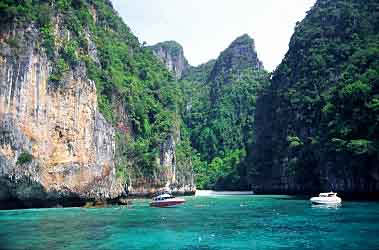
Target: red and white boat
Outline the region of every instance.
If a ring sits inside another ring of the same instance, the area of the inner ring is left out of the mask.
[[[180,204],[182,204],[186,201],[184,199],[180,198],[173,197],[172,195],[166,193],[166,194],[159,195],[153,198],[151,202],[150,201],[150,206],[155,207],[171,207],[176,206]]]

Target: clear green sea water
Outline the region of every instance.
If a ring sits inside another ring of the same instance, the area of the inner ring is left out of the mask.
[[[134,250],[193,250],[260,249],[340,249],[375,250],[379,249],[379,202],[345,202],[338,208],[312,207],[308,201],[286,196],[218,196],[216,197],[187,197],[187,202],[184,206],[173,208],[149,208],[147,200],[137,200],[129,207],[44,209],[0,211],[0,249],[52,249],[87,249],[96,250],[100,249],[117,250],[121,249]]]

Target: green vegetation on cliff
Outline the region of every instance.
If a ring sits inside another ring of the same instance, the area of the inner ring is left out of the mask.
[[[267,84],[268,76],[257,57],[254,46],[254,42],[249,36],[245,35],[236,39],[220,56],[217,60],[213,60],[196,68],[192,67],[182,78],[181,84],[186,104],[183,115],[185,122],[189,129],[192,144],[199,154],[199,159],[194,166],[197,174],[197,184],[199,188],[234,189],[246,189],[246,163],[247,147],[254,142],[253,128],[255,111],[256,99],[262,88]]]
[[[150,50],[141,45],[137,39],[114,10],[110,1],[106,0],[58,0],[54,1],[30,0],[23,1],[5,0],[0,3],[0,21],[21,27],[34,27],[39,30],[41,38],[41,46],[47,55],[51,69],[49,80],[49,87],[57,88],[63,84],[68,71],[80,67],[84,69],[88,78],[95,82],[98,96],[98,106],[104,117],[117,129],[117,171],[119,176],[124,179],[142,176],[155,179],[154,174],[159,165],[159,160],[162,147],[172,135],[178,134],[182,123],[179,113],[179,104],[181,97],[177,95],[178,91],[169,73],[153,54]],[[180,150],[188,147],[188,140],[183,137],[178,146],[178,154],[188,154],[191,150]],[[55,30],[55,23],[60,23],[61,30]]]
[[[318,0],[302,22],[297,23],[287,54],[270,79],[257,56],[252,38],[246,35],[237,38],[217,59],[196,67],[189,67],[180,45],[173,41],[157,44],[158,48],[163,48],[171,66],[176,54],[179,58],[171,71],[179,70],[180,74],[172,75],[148,48],[141,44],[113,9],[108,0],[24,0],[2,0],[0,4],[0,20],[5,30],[8,25],[38,29],[41,38],[38,47],[44,51],[49,61],[49,87],[59,89],[71,69],[83,68],[88,78],[96,83],[99,110],[116,129],[118,176],[126,182],[131,178],[140,177],[157,178],[163,148],[167,147],[179,138],[180,143],[175,145],[175,167],[195,167],[198,188],[243,189],[252,186],[263,191],[293,192],[333,189],[352,191],[377,191],[379,178],[379,81],[379,3],[375,0]],[[6,42],[16,50],[20,45],[16,35]],[[31,160],[25,155],[21,155],[19,163]],[[56,31],[57,22],[64,28]]]
[[[30,153],[26,152],[22,152],[19,156],[17,160],[16,164],[20,165],[31,162],[33,160],[33,156]]]
[[[302,22],[298,23],[290,43],[289,50],[283,61],[274,73],[271,84],[258,101],[258,110],[256,126],[257,140],[251,158],[254,163],[251,169],[254,182],[260,184],[269,190],[284,191],[294,191],[320,189],[336,189],[348,191],[373,191],[378,180],[379,141],[378,132],[379,111],[378,107],[379,87],[379,26],[378,1],[336,0],[337,1],[319,0]]]
[[[190,66],[188,70],[183,74],[182,80],[189,81],[187,82],[202,84],[206,84],[207,81],[210,73],[214,66],[216,62],[216,60],[211,60],[207,62],[196,67]]]

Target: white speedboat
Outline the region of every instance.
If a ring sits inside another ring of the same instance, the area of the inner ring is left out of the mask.
[[[173,197],[172,195],[166,193],[166,194],[159,195],[153,198],[151,202],[150,201],[150,206],[157,207],[171,207],[176,206],[180,204],[182,204],[186,201],[184,199],[180,198]]]
[[[327,193],[320,193],[318,197],[313,197],[309,200],[314,204],[324,204],[328,205],[335,204],[339,204],[342,202],[341,198],[337,196],[337,193],[331,192]]]

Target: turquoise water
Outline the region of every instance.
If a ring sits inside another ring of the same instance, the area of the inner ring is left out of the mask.
[[[150,208],[146,200],[138,200],[128,207],[90,208],[41,209],[0,211],[0,249],[65,249],[144,250],[177,250],[252,249],[346,249],[379,249],[379,202],[344,202],[340,208],[312,207],[307,200],[301,200],[286,196],[220,196],[218,197],[187,197],[187,202],[184,206],[173,208]]]

